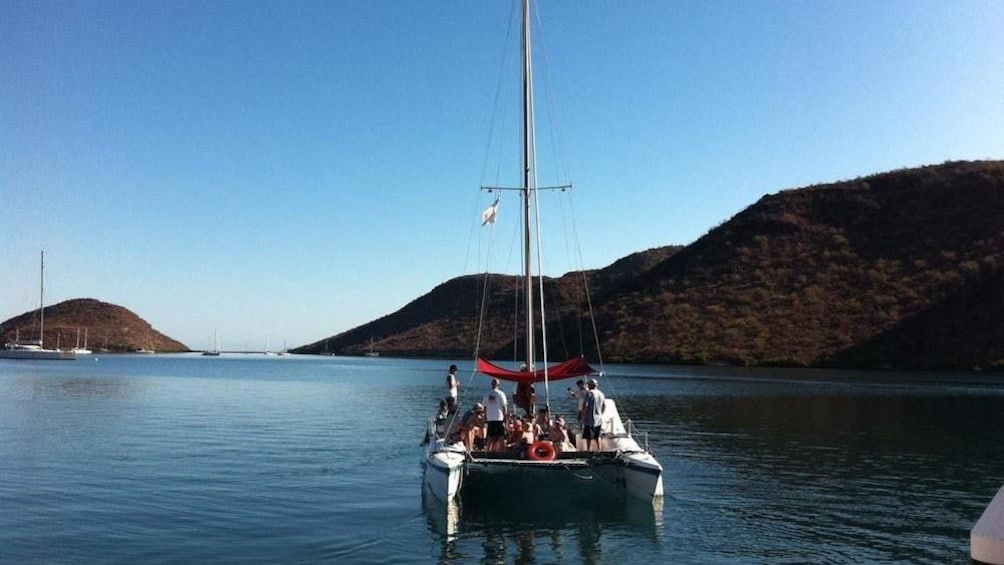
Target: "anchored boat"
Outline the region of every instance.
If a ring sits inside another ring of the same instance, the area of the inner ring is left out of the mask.
[[[72,351],[65,351],[58,349],[45,349],[44,343],[44,250],[40,257],[40,292],[39,325],[39,340],[21,340],[17,329],[14,341],[6,343],[4,348],[0,350],[0,359],[52,360],[76,360],[76,354]]]
[[[602,479],[597,483],[623,489],[635,497],[658,500],[663,494],[662,467],[647,447],[639,443],[636,431],[629,421],[622,420],[617,403],[612,399],[599,396],[602,408],[598,422],[600,431],[598,441],[591,445],[579,436],[575,442],[556,442],[546,437],[534,437],[532,442],[486,449],[480,441],[472,441],[472,426],[481,427],[480,417],[473,408],[462,416],[459,410],[429,419],[423,456],[425,488],[441,501],[450,502],[464,489],[493,485],[500,481],[507,488],[538,488],[542,485],[588,477]],[[536,181],[532,53],[530,27],[530,0],[522,0],[522,98],[523,102],[522,137],[522,182],[520,187],[481,187],[490,192],[516,191],[520,196],[522,212],[522,264],[523,356],[521,370],[511,370],[476,356],[475,372],[493,379],[517,383],[518,390],[543,383],[544,405],[550,414],[550,383],[558,380],[604,376],[580,356],[552,366],[547,365],[547,343],[540,252],[538,192],[548,190],[569,190],[571,185],[538,187]],[[495,223],[499,205],[499,197],[482,214],[482,225]],[[537,257],[538,272],[534,273],[534,257]],[[537,328],[541,332],[539,352]],[[468,435],[466,443],[461,435]]]

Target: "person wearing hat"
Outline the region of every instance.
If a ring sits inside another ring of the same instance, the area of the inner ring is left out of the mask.
[[[585,450],[599,451],[600,447],[600,433],[602,425],[602,416],[605,410],[605,396],[598,388],[598,384],[596,380],[592,378],[588,380],[588,388],[584,396],[583,409],[583,438],[585,441]],[[595,449],[590,448],[595,440]]]
[[[487,451],[492,452],[504,451],[505,447],[505,439],[506,433],[504,424],[508,411],[508,398],[500,388],[500,382],[498,378],[492,378],[491,389],[484,397],[485,412],[487,423]]]
[[[465,412],[461,418],[455,420],[454,425],[455,429],[451,429],[450,441],[462,440],[468,451],[473,451],[475,440],[479,437],[483,437],[483,427],[485,423],[485,411],[484,406],[480,403],[476,403],[473,407]]]
[[[568,433],[565,420],[560,414],[554,421],[549,431],[547,439],[551,441],[557,453],[569,451],[575,451],[575,447],[571,442]]]

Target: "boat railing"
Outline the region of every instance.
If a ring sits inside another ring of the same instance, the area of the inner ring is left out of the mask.
[[[625,428],[628,437],[632,438],[636,435],[641,435],[643,439],[643,447],[646,452],[650,451],[648,435],[647,431],[639,430],[632,420],[630,419],[625,421]]]

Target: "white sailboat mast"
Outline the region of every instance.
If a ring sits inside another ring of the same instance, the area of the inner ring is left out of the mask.
[[[533,301],[531,230],[531,196],[534,189],[534,131],[533,112],[532,63],[529,4],[530,0],[522,0],[523,86],[523,183],[522,190],[524,213],[524,276],[526,315],[526,365],[528,370],[532,370],[535,355],[534,346]]]
[[[42,349],[44,349],[44,250],[42,250],[40,260],[40,333],[39,344]]]

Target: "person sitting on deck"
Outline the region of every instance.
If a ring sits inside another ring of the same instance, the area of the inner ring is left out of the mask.
[[[454,442],[462,440],[468,451],[472,451],[474,447],[475,441],[478,437],[483,437],[483,428],[485,421],[484,407],[481,403],[477,403],[460,418],[455,418],[451,426],[447,441]]]
[[[547,437],[552,443],[557,453],[572,451],[576,451],[574,445],[570,440],[564,418],[559,415],[555,420],[549,431]]]
[[[448,402],[444,399],[439,401],[439,405],[437,414],[435,420],[437,433],[441,436],[445,433],[446,429],[449,412],[448,411]]]
[[[529,417],[525,417],[523,421],[524,438],[527,439],[527,443],[532,443],[539,438],[543,438],[544,436],[539,425]]]
[[[534,414],[536,398],[534,386],[530,383],[519,382],[517,385],[514,397],[514,404],[518,407],[524,409],[524,415],[532,418]]]
[[[536,420],[536,425],[538,429],[538,434],[545,438],[549,433],[553,422],[550,417],[549,408],[545,406],[538,410]]]
[[[435,434],[440,438],[445,436],[447,429],[449,415],[447,402],[444,400],[440,400],[437,413],[434,419],[435,425]],[[428,429],[427,429],[421,445],[427,445],[433,438]]]
[[[517,419],[513,421],[506,438],[506,447],[510,449],[518,449],[519,446],[524,436],[524,432],[521,420]]]
[[[512,442],[508,447],[517,451],[520,457],[525,457],[528,448],[539,437],[536,432],[536,424],[529,419],[525,418],[522,420],[516,420],[512,431],[510,435]]]

